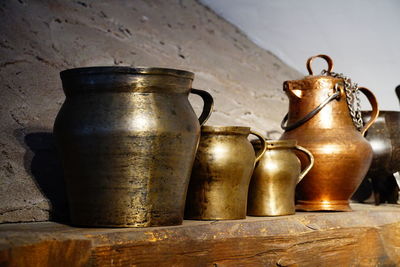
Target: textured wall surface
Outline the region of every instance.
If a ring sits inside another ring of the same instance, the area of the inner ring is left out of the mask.
[[[0,222],[63,220],[67,219],[65,192],[61,169],[52,138],[52,128],[55,117],[64,99],[58,72],[72,67],[107,65],[156,66],[184,69],[195,72],[194,87],[207,90],[215,97],[215,110],[208,125],[246,125],[263,132],[279,129],[279,123],[287,108],[287,100],[282,91],[282,81],[298,78],[299,74],[284,64],[272,54],[256,46],[234,27],[194,0],[181,1],[173,0],[142,1],[138,0],[108,1],[15,0],[0,2],[0,123]],[[196,111],[201,110],[201,101],[193,96],[191,100]]]

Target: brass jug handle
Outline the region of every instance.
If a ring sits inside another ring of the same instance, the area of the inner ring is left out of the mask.
[[[328,68],[326,72],[325,73],[329,76],[333,69],[333,61],[329,56],[322,54],[318,54],[320,55],[313,56],[308,59],[306,65],[307,69],[309,73],[309,75],[313,75],[313,71],[311,67],[312,61],[316,58],[320,58],[324,59],[327,63],[328,64]]]
[[[309,160],[309,165],[305,168],[301,172],[299,176],[298,182],[296,183],[299,183],[309,171],[310,171],[314,164],[314,158],[310,151],[309,151],[303,147],[296,145],[295,148],[296,149],[305,154],[306,154]]]
[[[372,111],[370,120],[365,124],[361,130],[361,134],[364,136],[366,132],[369,128],[375,121],[379,115],[379,109],[377,101],[375,95],[368,89],[364,87],[359,87],[358,89],[366,96],[370,103],[372,107]]]
[[[206,91],[192,88],[190,92],[191,93],[199,95],[203,100],[204,104],[202,112],[199,118],[198,119],[201,127],[207,121],[211,114],[212,113],[214,101],[212,96]]]
[[[261,142],[261,146],[262,148],[258,153],[258,155],[256,155],[255,164],[259,161],[266,151],[267,150],[267,146],[265,140],[265,138],[259,133],[251,130],[250,133],[251,134],[255,135]]]

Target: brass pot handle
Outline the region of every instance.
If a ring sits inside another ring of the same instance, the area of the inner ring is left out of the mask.
[[[368,89],[364,87],[359,87],[358,89],[366,96],[370,103],[372,107],[372,111],[370,120],[365,124],[361,130],[361,134],[364,136],[366,132],[369,128],[375,121],[379,115],[379,109],[377,101],[375,95]]]
[[[311,67],[312,61],[316,58],[320,58],[324,59],[327,63],[328,64],[328,68],[326,72],[329,76],[333,69],[333,61],[329,56],[322,54],[318,54],[320,55],[313,56],[308,59],[306,65],[307,69],[309,73],[309,75],[313,75],[313,71]]]
[[[251,134],[255,135],[261,142],[261,146],[262,148],[258,153],[258,155],[256,155],[255,164],[259,161],[266,151],[267,147],[265,140],[265,138],[259,133],[251,130],[250,133]]]
[[[199,95],[203,100],[204,104],[202,112],[199,118],[198,119],[201,127],[207,121],[211,114],[212,113],[214,101],[212,96],[206,91],[192,88],[190,92],[191,93]]]
[[[309,165],[305,168],[301,172],[299,176],[298,182],[296,183],[299,183],[309,171],[310,171],[314,164],[314,158],[310,151],[309,151],[303,147],[296,145],[295,148],[296,149],[302,152],[307,155],[307,156],[309,160]]]

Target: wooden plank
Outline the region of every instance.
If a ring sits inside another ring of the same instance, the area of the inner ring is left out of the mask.
[[[298,213],[292,216],[274,217],[249,217],[245,220],[231,221],[185,221],[182,226],[147,228],[78,228],[50,222],[43,223],[13,224],[0,225],[0,266],[215,266],[219,267],[224,266],[393,266],[400,265],[400,209],[393,205],[375,207],[367,205],[354,204],[355,212],[338,212]]]
[[[83,266],[88,263],[90,255],[90,240],[65,240],[61,241],[55,240],[47,240],[29,245],[21,245],[7,248],[0,251],[0,266],[11,266],[15,267],[24,266],[38,267],[45,266]]]

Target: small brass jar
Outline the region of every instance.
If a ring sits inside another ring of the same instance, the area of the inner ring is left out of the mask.
[[[311,169],[314,163],[314,159],[312,155],[309,151],[298,145],[296,140],[266,140],[267,150],[257,164],[253,173],[249,189],[248,200],[248,215],[259,216],[272,216],[289,215],[295,213],[295,188],[297,184]],[[296,155],[296,150],[304,153],[308,158],[309,164],[301,172],[301,163],[299,159]],[[260,147],[259,143],[254,145],[256,150]]]
[[[185,212],[185,218],[189,219],[212,220],[243,219],[246,217],[247,198],[249,182],[256,162],[261,158],[264,153],[266,148],[264,138],[257,133],[251,131],[249,127],[224,127],[202,126],[200,142],[197,152],[193,168],[187,196]],[[248,138],[249,134],[254,134],[260,139],[262,148],[257,156]]]

